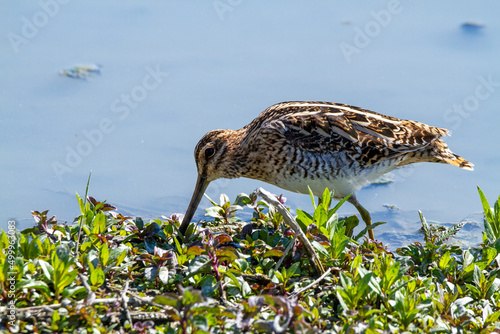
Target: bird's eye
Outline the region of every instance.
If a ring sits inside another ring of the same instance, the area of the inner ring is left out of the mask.
[[[215,149],[211,147],[205,150],[205,158],[207,159],[211,158],[214,154],[215,153]]]

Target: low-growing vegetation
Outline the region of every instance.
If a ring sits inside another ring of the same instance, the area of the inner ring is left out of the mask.
[[[365,238],[366,229],[354,236],[357,217],[340,218],[336,212],[343,201],[332,208],[332,196],[326,189],[319,204],[314,202],[311,210],[296,210],[296,221],[311,243],[324,269],[320,274],[314,271],[304,246],[276,208],[255,194],[241,194],[232,202],[224,194],[206,210],[208,220],[190,226],[184,238],[177,234],[183,216],[177,214],[147,222],[140,218],[123,216],[111,205],[87,196],[77,197],[81,212],[72,224],[60,223],[46,212],[32,211],[37,226],[21,231],[10,228],[0,234],[1,331],[18,333],[309,333],[500,333],[500,197],[491,208],[480,189],[479,196],[484,208],[484,235],[482,244],[468,250],[449,245],[446,241],[463,227],[461,223],[447,229],[432,229],[421,214],[424,240],[391,252],[382,244]],[[240,221],[238,211],[251,210],[254,218]],[[280,196],[281,206],[286,200]]]

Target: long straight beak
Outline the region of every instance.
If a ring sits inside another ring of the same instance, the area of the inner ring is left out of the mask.
[[[199,174],[194,191],[190,202],[186,212],[179,230],[182,235],[184,235],[198,206],[205,191],[210,182],[206,178]]]

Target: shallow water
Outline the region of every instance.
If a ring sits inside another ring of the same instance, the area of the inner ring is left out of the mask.
[[[83,196],[88,175],[92,171],[90,195],[114,204],[124,213],[152,217],[185,211],[196,179],[192,149],[204,133],[215,128],[241,128],[271,104],[288,100],[317,100],[347,103],[402,118],[412,119],[453,130],[453,136],[445,139],[452,149],[475,164],[475,172],[469,172],[445,165],[422,164],[395,171],[395,181],[388,185],[369,186],[357,195],[376,220],[389,222],[377,229],[376,236],[394,248],[420,239],[418,210],[422,210],[427,219],[449,224],[467,219],[473,222],[463,230],[462,240],[473,242],[480,240],[481,207],[475,187],[480,185],[491,202],[500,194],[499,152],[500,57],[500,23],[497,18],[499,2],[431,1],[284,2],[217,1],[200,3],[153,1],[65,1],[47,0],[28,2],[5,0],[0,5],[0,157],[0,226],[5,229],[9,219],[16,219],[19,229],[32,224],[30,210],[49,210],[62,221],[71,221],[78,213],[75,191]],[[240,192],[250,192],[263,184],[256,181],[240,179],[215,181],[206,192],[214,199],[223,191],[233,198]],[[58,74],[76,64],[101,65],[101,72],[86,79],[73,79]],[[291,207],[311,208],[308,196],[284,192]],[[356,213],[352,205],[342,207],[342,214]],[[197,217],[201,218],[208,201],[201,202]],[[281,189],[264,185],[270,192],[281,193]],[[387,209],[384,205],[394,205],[396,210]]]

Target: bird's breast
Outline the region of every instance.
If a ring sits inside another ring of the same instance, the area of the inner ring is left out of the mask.
[[[361,166],[355,155],[344,151],[326,152],[312,152],[286,147],[275,147],[275,149],[257,153],[247,152],[251,157],[248,171],[244,177],[260,180],[290,191],[306,194],[309,194],[309,187],[315,195],[321,195],[326,187],[334,191],[334,197],[341,198],[354,193],[380,176],[395,168],[397,163],[388,160],[369,166]]]

